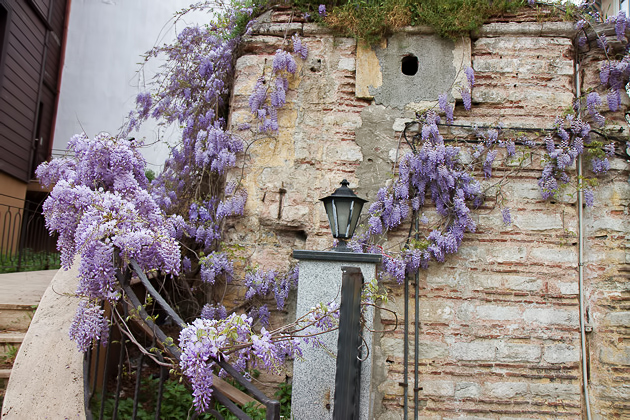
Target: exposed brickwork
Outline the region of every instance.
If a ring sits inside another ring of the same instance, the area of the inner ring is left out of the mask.
[[[475,215],[479,230],[467,236],[459,253],[419,274],[419,281],[420,419],[451,419],[582,418],[583,408],[578,282],[578,218],[575,197],[567,193],[561,201],[543,202],[535,182],[540,175],[540,161],[538,156],[517,174],[508,163],[497,163],[494,176],[508,175],[510,179],[503,191],[503,205],[512,209],[514,223],[506,228],[491,201]],[[228,231],[230,241],[244,245],[243,257],[266,268],[288,265],[293,248],[322,250],[332,246],[325,214],[318,199],[331,193],[343,177],[365,197],[374,198],[378,179],[385,184],[401,132],[394,131],[395,120],[414,116],[409,110],[393,110],[355,97],[354,83],[356,41],[335,37],[314,25],[297,22],[284,11],[273,15],[269,24],[250,37],[238,62],[230,122],[235,126],[249,118],[248,96],[265,63],[283,42],[284,29],[300,32],[310,52],[292,83],[287,105],[280,115],[281,133],[275,138],[257,140],[248,149],[244,161],[243,181],[249,192],[246,216]],[[458,124],[503,122],[506,126],[551,128],[555,118],[571,107],[575,93],[573,32],[569,23],[555,22],[540,23],[530,15],[519,14],[509,23],[506,16],[481,29],[472,42],[472,63],[476,73],[473,110],[467,113],[459,103],[455,113]],[[585,299],[593,332],[587,336],[592,410],[600,418],[630,418],[630,252],[628,212],[630,193],[627,162],[622,155],[612,163],[613,169],[598,187],[596,207],[585,210]],[[395,331],[383,334],[377,339],[375,417],[382,419],[402,418],[403,378],[403,330],[400,324]],[[581,91],[597,87],[596,70],[603,58],[594,51],[582,57]],[[401,323],[404,303],[403,287],[389,282],[390,299],[385,307],[396,312]],[[393,330],[395,319],[390,312],[380,312],[381,328]],[[411,326],[409,341],[413,353],[414,282],[410,283]],[[444,134],[455,137],[468,135],[465,130],[452,129]],[[608,116],[625,128],[623,112]],[[409,379],[412,390],[414,367],[410,362]]]

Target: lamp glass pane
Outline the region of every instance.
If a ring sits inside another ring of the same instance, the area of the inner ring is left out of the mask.
[[[331,231],[332,231],[333,237],[336,237],[337,233],[337,227],[335,219],[335,213],[332,199],[327,198],[323,200]]]
[[[359,201],[355,201],[354,204],[352,213],[351,217],[351,221],[347,235],[348,238],[352,237],[362,210],[363,204],[363,202]]]
[[[352,200],[344,198],[334,198],[334,202],[338,225],[337,233],[337,237],[342,238],[346,238],[346,234],[348,223],[349,225],[351,210]]]

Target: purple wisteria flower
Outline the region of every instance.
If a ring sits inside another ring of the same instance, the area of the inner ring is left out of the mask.
[[[506,225],[508,225],[512,224],[512,218],[510,208],[504,207],[501,212],[502,214],[503,223]]]
[[[324,4],[320,4],[318,8],[318,12],[320,16],[321,17],[326,17],[327,15],[326,7]]]

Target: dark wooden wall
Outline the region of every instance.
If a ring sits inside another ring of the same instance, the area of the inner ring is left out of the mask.
[[[68,0],[0,0],[0,171],[24,181],[30,180],[37,165],[49,158],[58,91],[59,69],[61,62],[65,18]]]

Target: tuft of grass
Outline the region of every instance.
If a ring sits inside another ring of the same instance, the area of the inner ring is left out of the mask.
[[[17,356],[18,350],[19,350],[18,346],[8,345],[7,348],[6,352],[4,356],[0,357],[0,364],[13,365]]]

